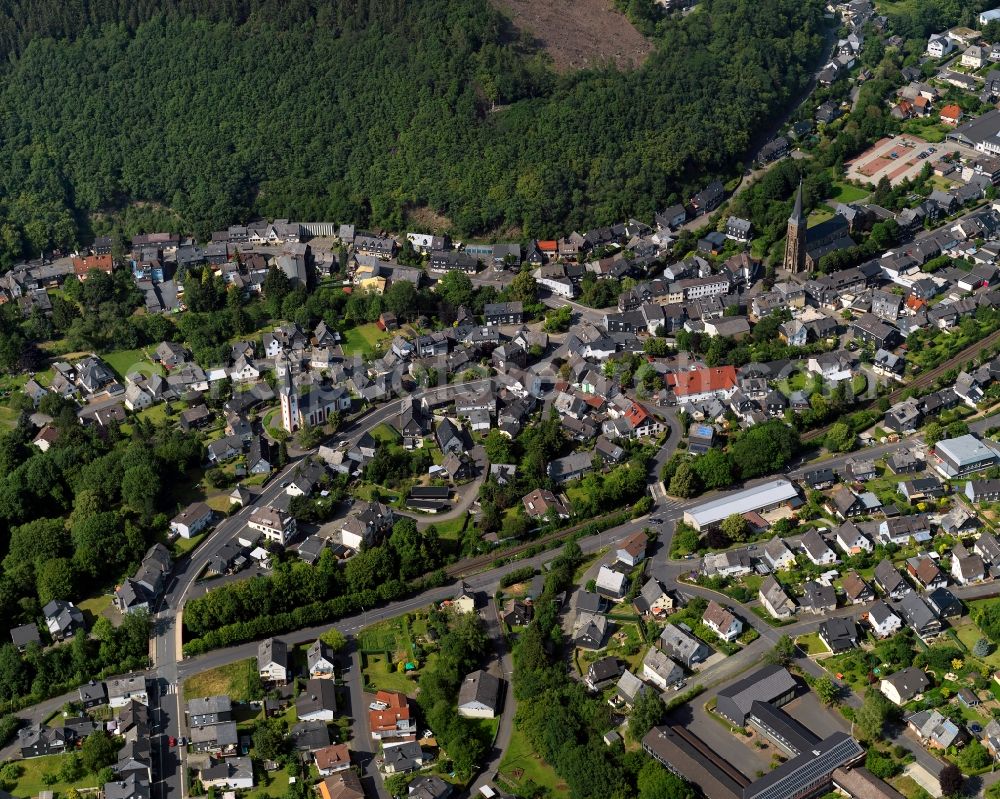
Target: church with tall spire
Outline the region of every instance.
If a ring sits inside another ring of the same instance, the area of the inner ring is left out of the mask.
[[[806,250],[807,220],[803,212],[803,195],[801,179],[797,191],[793,212],[788,220],[783,268],[788,271],[795,273],[804,271],[806,262]]]

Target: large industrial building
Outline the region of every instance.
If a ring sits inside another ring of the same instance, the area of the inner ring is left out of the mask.
[[[760,513],[771,511],[784,506],[796,504],[801,500],[795,485],[782,477],[702,504],[685,511],[684,520],[698,530],[703,530],[717,524],[731,514]]]
[[[995,465],[1000,459],[996,447],[989,442],[981,440],[970,433],[956,438],[940,440],[935,444],[931,461],[935,469],[946,479],[952,479],[969,475]]]

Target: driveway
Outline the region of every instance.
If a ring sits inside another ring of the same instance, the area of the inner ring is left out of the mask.
[[[512,682],[513,667],[511,654],[504,636],[496,602],[491,598],[482,613],[489,633],[494,645],[495,655],[488,667],[489,671],[503,680],[504,701],[497,733],[494,743],[489,753],[489,759],[481,766],[479,775],[469,787],[468,794],[474,796],[478,794],[480,788],[492,782],[492,777],[498,770],[511,739],[516,706]]]

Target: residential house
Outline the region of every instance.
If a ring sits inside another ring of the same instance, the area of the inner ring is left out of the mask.
[[[606,566],[601,566],[596,581],[596,586],[598,593],[615,601],[619,601],[624,598],[628,584],[627,575],[622,572],[617,571]]]
[[[668,687],[681,681],[684,677],[684,670],[668,656],[655,647],[651,647],[643,658],[641,675],[642,679],[654,685],[662,691]]]
[[[778,619],[787,619],[794,615],[797,609],[796,604],[772,575],[764,578],[759,589],[758,597],[766,610],[774,617]]]
[[[927,590],[933,590],[947,585],[947,577],[942,573],[934,559],[927,555],[923,555],[908,558],[906,562],[906,569],[911,578],[921,587]]]
[[[875,593],[871,586],[854,571],[851,571],[844,575],[841,585],[846,599],[849,604],[865,604],[875,599]]]
[[[335,675],[335,657],[333,649],[321,639],[317,639],[307,650],[307,666],[310,678],[321,679],[332,679]]]
[[[831,652],[836,654],[858,648],[858,636],[854,619],[835,617],[826,620],[819,626],[819,637]]]
[[[764,559],[773,571],[783,571],[792,568],[795,564],[795,557],[793,553],[781,538],[775,536],[764,545],[763,550]]]
[[[725,608],[711,599],[702,618],[704,624],[723,640],[732,642],[743,632],[743,622]]]
[[[837,562],[837,557],[833,550],[827,545],[825,541],[815,529],[811,529],[802,536],[801,541],[804,550],[810,561],[816,565],[830,565]]]
[[[608,631],[608,621],[605,616],[583,611],[578,609],[578,614],[572,630],[571,638],[576,646],[583,649],[599,650],[604,648]]]
[[[313,753],[313,758],[321,777],[326,777],[350,769],[351,765],[350,750],[347,744],[334,744],[318,750]]]
[[[500,709],[500,703],[501,683],[500,679],[484,670],[477,670],[465,676],[459,690],[457,711],[460,716],[468,718],[495,718]]]
[[[416,721],[412,717],[408,699],[405,694],[389,691],[377,691],[374,703],[377,709],[369,710],[369,726],[372,738],[383,741],[386,739],[405,738],[415,734],[417,730]]]
[[[190,538],[196,535],[211,523],[213,518],[213,510],[203,502],[194,502],[171,520],[170,525],[171,531],[183,538]]]
[[[985,563],[980,555],[969,552],[963,544],[959,543],[953,548],[951,562],[951,575],[959,585],[964,585],[983,581],[986,576]]]
[[[54,640],[59,641],[72,637],[78,632],[84,630],[85,623],[83,613],[73,603],[62,600],[52,600],[43,607],[42,611],[48,631]]]
[[[616,657],[603,657],[591,663],[584,681],[590,690],[596,692],[618,680],[624,670]]]
[[[290,674],[290,665],[287,646],[285,642],[277,638],[267,638],[259,643],[257,656],[259,676],[263,682],[282,685],[288,682]]]
[[[967,733],[957,724],[946,717],[939,711],[935,709],[926,709],[910,715],[906,719],[907,726],[918,735],[922,743],[932,749],[944,750],[962,745],[968,738]]]
[[[918,594],[912,592],[904,595],[895,606],[896,612],[900,614],[904,621],[925,641],[936,636],[941,632],[942,624],[940,620],[924,599]]]
[[[689,669],[708,658],[712,651],[705,643],[696,638],[686,625],[668,623],[661,632],[658,642],[659,648],[674,660]]]
[[[903,596],[912,591],[912,588],[889,560],[881,560],[874,570],[873,578],[876,586],[885,598],[894,601],[900,600]]]
[[[133,700],[147,706],[149,702],[149,685],[147,679],[140,675],[131,675],[126,677],[111,679],[106,682],[108,698],[108,704],[113,708],[121,708],[130,704]]]
[[[337,714],[337,703],[334,683],[329,679],[309,678],[295,702],[297,717],[299,721],[322,721],[329,722],[333,721]]]
[[[255,506],[247,518],[247,526],[251,529],[262,533],[266,539],[283,547],[295,537],[297,530],[296,519],[284,511],[268,506]]]
[[[853,522],[847,521],[838,527],[836,538],[836,543],[847,556],[851,556],[859,554],[863,552],[871,552],[874,547],[871,541]]]
[[[640,680],[636,675],[626,669],[620,677],[616,687],[616,691],[613,699],[628,709],[632,708],[638,698],[649,690],[647,685]]]
[[[879,638],[888,638],[900,630],[902,626],[902,620],[886,602],[879,600],[872,605],[868,612],[868,622],[875,636]]]
[[[633,604],[637,612],[644,616],[648,615],[657,618],[664,616],[674,610],[674,600],[657,579],[651,577],[643,586]]]
[[[642,531],[639,531],[627,537],[618,547],[616,551],[617,562],[622,564],[632,569],[645,559],[648,540],[648,536]]]
[[[891,701],[898,706],[902,706],[927,690],[930,686],[930,682],[925,673],[917,668],[911,666],[900,670],[880,681],[880,691]]]

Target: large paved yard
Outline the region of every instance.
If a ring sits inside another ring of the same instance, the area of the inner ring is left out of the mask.
[[[906,179],[916,177],[920,172],[925,162],[934,159],[934,154],[926,159],[920,159],[917,155],[932,145],[913,135],[905,134],[890,138],[882,139],[854,160],[845,165],[848,179],[861,181],[875,187],[884,175],[894,186]]]

